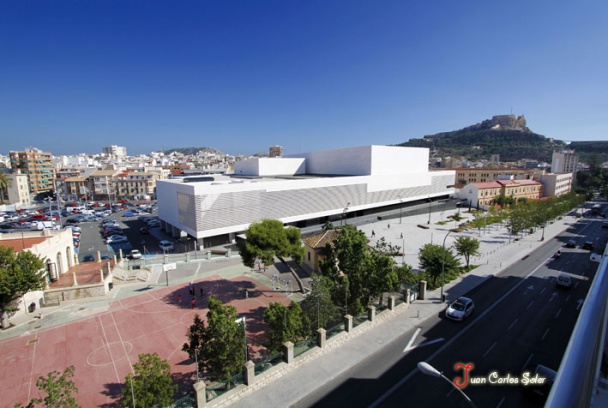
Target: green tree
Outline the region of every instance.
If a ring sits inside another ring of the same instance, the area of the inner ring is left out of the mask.
[[[245,231],[246,239],[246,244],[240,248],[240,254],[245,266],[254,267],[256,260],[260,260],[265,264],[272,264],[274,260],[274,256],[284,257],[289,256],[298,264],[302,263],[305,249],[301,241],[300,230],[294,227],[285,228],[282,222],[275,220],[265,219],[261,221],[251,224],[249,228]]]
[[[454,245],[454,249],[456,250],[456,253],[464,257],[466,262],[466,269],[469,270],[470,260],[470,256],[477,256],[480,254],[478,250],[479,250],[480,243],[478,239],[464,236],[461,236],[456,238]]]
[[[238,317],[236,308],[231,305],[222,305],[221,301],[210,295],[208,303],[207,325],[196,314],[193,323],[188,330],[187,334],[189,342],[183,345],[182,350],[188,353],[190,359],[198,359],[199,370],[206,372],[211,380],[226,380],[242,370],[245,359],[245,327],[243,322],[237,322]]]
[[[80,404],[77,404],[74,396],[78,391],[72,378],[75,370],[74,366],[69,366],[61,373],[57,371],[53,371],[44,376],[40,376],[36,382],[36,387],[46,395],[43,399],[36,398],[32,399],[26,406],[26,408],[34,408],[38,404],[43,404],[42,407],[67,408],[80,408]],[[21,408],[22,404],[16,404],[14,408]]]
[[[319,275],[313,275],[311,283],[311,292],[302,303],[302,309],[310,325],[309,330],[310,335],[319,328],[323,328],[330,324],[337,322],[341,316],[338,308],[334,303],[331,295],[334,285],[331,279],[325,276]]]
[[[46,284],[45,274],[41,272],[46,264],[40,258],[29,251],[22,251],[15,253],[12,247],[0,246],[0,313],[2,316],[2,327],[5,328],[9,327],[10,323],[8,319],[10,314],[18,310],[16,306],[16,301],[22,297],[25,293],[36,290],[40,290],[44,288]]]
[[[121,404],[125,407],[135,406],[144,408],[170,405],[173,401],[173,397],[178,387],[173,381],[168,361],[161,359],[157,352],[152,354],[140,354],[137,361],[133,366],[134,372],[127,375],[124,386],[122,390]]]
[[[460,262],[455,256],[449,248],[445,248],[441,245],[433,244],[425,244],[420,250],[418,255],[420,268],[425,270],[426,272],[432,280],[429,284],[431,290],[438,287],[437,280],[441,275],[443,270],[446,275],[453,275],[457,274],[461,267]]]
[[[268,326],[268,333],[267,331],[268,340],[265,346],[271,354],[280,351],[282,346],[285,342],[289,341],[295,344],[310,334],[309,331],[310,324],[298,302],[293,302],[287,307],[278,302],[271,302],[264,312],[264,320]]]

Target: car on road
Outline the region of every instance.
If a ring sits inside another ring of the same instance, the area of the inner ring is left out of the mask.
[[[109,261],[113,259],[113,257],[109,255],[102,255],[101,258],[102,261]]]
[[[90,254],[88,254],[83,257],[83,262],[94,262],[95,260],[95,259],[94,255]]]
[[[569,240],[566,244],[566,247],[571,248],[575,248],[576,246],[576,241],[573,239]]]
[[[561,273],[563,274],[559,274],[556,280],[556,285],[559,287],[569,288],[572,287],[573,283],[572,278],[570,275]]]
[[[585,241],[582,247],[582,249],[589,250],[593,251],[595,247],[593,242],[591,241]]]
[[[134,259],[141,259],[142,257],[142,255],[140,251],[136,249],[133,249],[130,253],[129,258]]]
[[[149,234],[149,229],[145,227],[141,227],[139,230],[140,233],[143,234]]]
[[[458,321],[462,321],[466,318],[472,314],[475,308],[473,300],[469,298],[465,297],[459,297],[458,299],[454,300],[446,310],[446,317]]]
[[[112,244],[119,243],[128,242],[128,238],[124,236],[120,235],[113,235],[106,238],[106,244]]]
[[[159,243],[159,248],[163,251],[172,251],[174,248],[173,244],[169,241],[165,240],[161,240]]]

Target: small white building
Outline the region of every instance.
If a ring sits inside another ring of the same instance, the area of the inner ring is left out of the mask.
[[[429,148],[415,148],[380,146],[360,147],[307,153],[279,158],[255,158],[235,163],[234,174],[230,176],[215,175],[202,177],[162,180],[157,181],[157,196],[161,226],[174,237],[189,235],[204,245],[203,239],[212,239],[216,243],[231,242],[237,233],[244,231],[251,223],[264,219],[277,219],[287,224],[313,220],[322,223],[331,217],[408,202],[449,195],[453,192],[454,171],[428,171]]]

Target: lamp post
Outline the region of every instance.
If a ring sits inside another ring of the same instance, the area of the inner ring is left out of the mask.
[[[429,218],[427,224],[430,225],[431,219],[431,208],[432,200],[429,196],[428,200],[429,202]]]
[[[402,200],[401,196],[397,197],[399,198],[400,206],[400,225],[402,222]]]
[[[348,206],[350,205],[350,201],[346,206],[343,211],[343,216],[342,223],[343,227],[345,225],[345,221],[347,210],[348,212]]]
[[[442,255],[443,257],[442,263],[441,280],[441,286],[440,295],[441,303],[445,302],[444,293],[444,282],[445,262],[445,243],[447,238],[452,231],[450,229],[444,238],[442,247],[443,249]]]
[[[450,385],[460,392],[463,397],[467,400],[471,407],[475,408],[476,407],[473,401],[459,388],[439,371],[429,364],[425,362],[418,362],[417,366],[420,371],[424,374],[445,379]]]

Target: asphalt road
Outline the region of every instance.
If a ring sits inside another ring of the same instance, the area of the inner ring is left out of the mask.
[[[589,261],[590,251],[579,249],[583,242],[592,239],[600,249],[606,242],[606,229],[601,229],[601,220],[588,220],[576,224],[563,234],[546,242],[541,248],[467,294],[476,301],[476,313],[464,323],[448,321],[442,313],[408,332],[341,377],[329,383],[299,403],[297,407],[333,407],[338,406],[361,407],[387,407],[402,406],[425,407],[450,407],[471,406],[446,380],[421,374],[415,365],[420,361],[427,361],[451,379],[462,376],[462,371],[453,370],[456,363],[472,363],[474,367],[469,374],[487,380],[492,372],[497,372],[497,378],[519,378],[524,369],[539,363],[557,370],[598,264]],[[520,385],[486,385],[468,385],[465,391],[478,407],[525,407],[538,405],[526,398]],[[569,289],[556,288],[555,278],[561,271],[575,276],[575,286]],[[575,249],[565,249],[564,244],[574,237],[580,245]],[[552,258],[557,249],[561,249],[563,254],[559,259]]]

